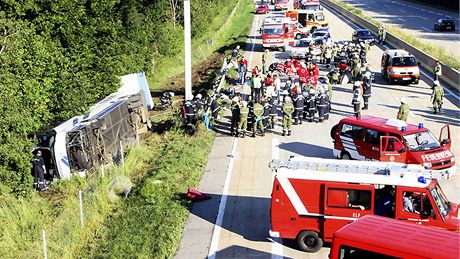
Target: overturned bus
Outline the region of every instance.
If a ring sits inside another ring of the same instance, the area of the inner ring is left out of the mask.
[[[121,86],[116,92],[111,94],[91,107],[87,113],[72,118],[43,134],[36,135],[37,145],[34,149],[34,153],[38,150],[42,151],[42,156],[45,162],[48,178],[54,178],[69,179],[72,174],[85,175],[87,171],[97,165],[113,163],[119,161],[122,147],[137,140],[140,134],[145,133],[151,125],[148,116],[148,110],[153,108],[154,104],[150,92],[145,75],[144,72],[127,75],[121,77]]]

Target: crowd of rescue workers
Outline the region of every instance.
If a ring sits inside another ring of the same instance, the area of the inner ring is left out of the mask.
[[[220,112],[222,106],[231,109],[231,116],[230,135],[244,138],[248,132],[255,138],[259,131],[261,136],[265,135],[266,129],[275,130],[278,121],[279,107],[282,115],[282,136],[291,135],[292,125],[302,124],[303,121],[321,123],[329,118],[331,108],[333,92],[333,85],[352,83],[352,98],[351,103],[356,117],[361,117],[361,110],[368,110],[374,79],[374,73],[366,60],[371,47],[368,42],[352,43],[345,43],[341,46],[336,42],[331,45],[324,43],[321,47],[321,53],[318,57],[312,54],[313,50],[312,45],[307,51],[305,59],[289,59],[284,62],[277,62],[267,65],[266,61],[268,53],[266,49],[262,55],[262,67],[255,66],[251,71],[248,67],[248,63],[239,45],[235,47],[222,69],[222,74],[227,74],[232,69],[236,69],[239,75],[235,87],[215,91],[217,86],[203,94],[199,93],[195,96],[184,101],[181,112],[181,117],[186,125],[193,127],[199,120],[204,120],[207,125],[216,126],[221,118]],[[440,73],[439,61],[434,70],[433,92],[431,97],[434,113],[441,113],[444,92],[437,79]],[[406,121],[409,115],[410,108],[405,98],[401,98],[397,119]],[[167,92],[161,97],[162,105],[167,105],[172,99],[172,95]],[[380,28],[377,42],[384,45],[385,35],[385,28]],[[320,76],[319,63],[329,70],[326,76]],[[281,77],[287,80],[282,82]]]

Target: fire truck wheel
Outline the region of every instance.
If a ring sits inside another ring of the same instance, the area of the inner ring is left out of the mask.
[[[297,35],[296,33],[295,39],[299,40],[299,38],[300,40],[302,36],[299,32]]]
[[[310,252],[314,253],[320,250],[323,244],[323,242],[316,232],[312,231],[303,231],[301,232],[300,232],[297,238],[297,242],[299,247],[302,251]]]
[[[343,152],[341,156],[341,159],[344,160],[351,160],[351,157],[349,153],[347,152]]]
[[[335,125],[331,128],[330,135],[332,139],[335,139],[336,132],[337,130],[338,124]]]

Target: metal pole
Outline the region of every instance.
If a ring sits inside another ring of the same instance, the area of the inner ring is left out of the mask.
[[[184,30],[185,64],[185,99],[187,100],[191,99],[192,91],[192,74],[191,51],[191,31],[190,4],[190,0],[184,0]]]
[[[83,212],[82,197],[82,192],[80,189],[79,193],[79,197],[80,211],[80,221],[82,228],[83,226]]]
[[[105,176],[104,167],[104,163],[102,163],[101,168],[101,174],[103,178]]]
[[[46,238],[46,234],[45,230],[42,230],[43,245],[44,255],[44,259],[45,259],[49,258],[47,257],[47,253]]]
[[[120,141],[120,145],[121,159],[122,167],[124,170],[124,153],[123,148],[122,141]]]

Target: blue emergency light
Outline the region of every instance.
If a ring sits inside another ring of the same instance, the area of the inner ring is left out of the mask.
[[[423,177],[425,176],[419,176],[418,178],[418,182],[424,184],[428,183],[427,182],[425,178]]]
[[[406,132],[407,129],[406,126],[402,126],[401,129],[402,132]]]
[[[423,123],[419,123],[418,126],[419,129],[423,129],[424,127]]]

